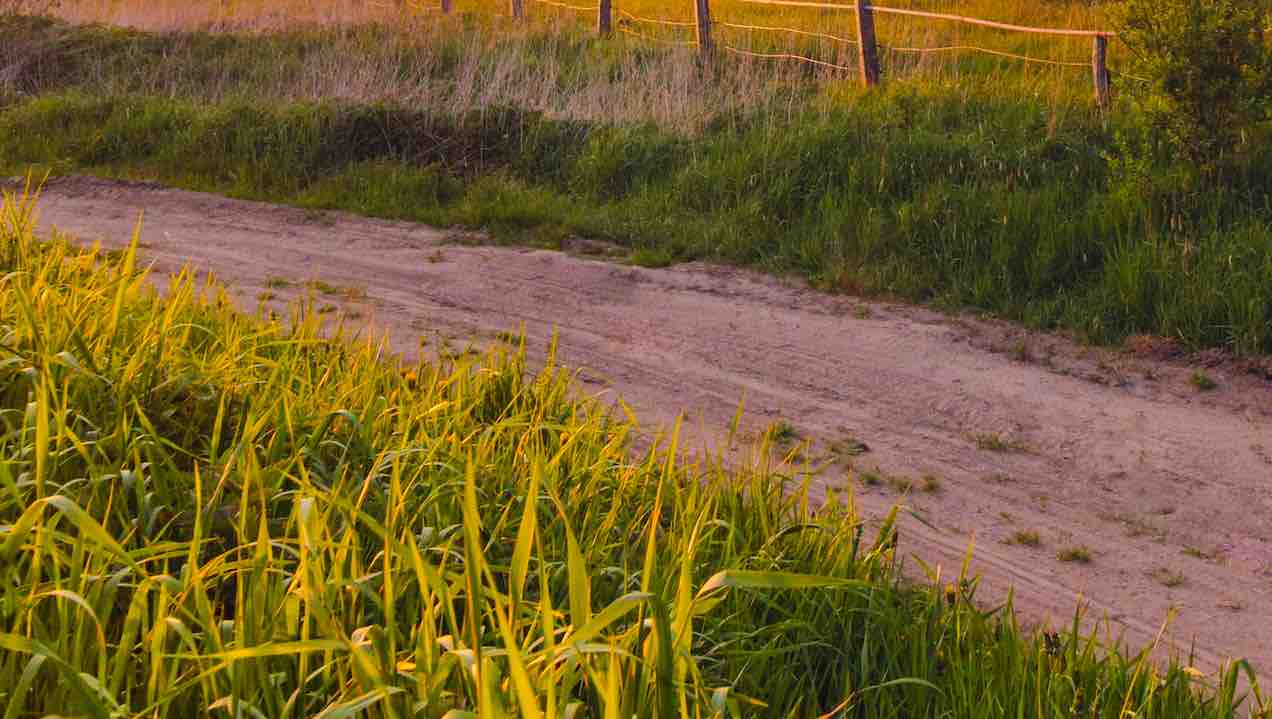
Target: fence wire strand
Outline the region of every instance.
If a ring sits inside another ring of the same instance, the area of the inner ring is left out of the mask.
[[[1049,28],[1017,25],[952,14],[937,13],[872,5],[870,7],[874,12],[957,22],[1016,32],[1053,35],[1094,37],[1099,36],[1113,36],[1117,33],[1095,30],[1079,30],[1064,28]],[[772,0],[744,0],[748,2],[769,2]]]
[[[850,38],[846,38],[825,33],[807,31],[786,27],[764,26],[741,24],[718,21],[714,21],[714,25],[736,29],[772,31],[826,39],[845,44],[858,45],[859,41]]]
[[[619,9],[619,15],[634,22],[640,23],[679,27],[695,27],[696,23],[689,21],[675,21],[656,18],[649,18],[635,15],[629,12]]]
[[[977,46],[965,45],[945,46],[921,48],[911,47],[893,47],[880,45],[889,52],[926,55],[926,54],[961,51],[970,51],[1013,59],[1031,63],[1063,67],[1075,67],[1090,68],[1090,62],[1057,61],[990,49]]]
[[[870,9],[875,12],[960,22],[1019,32],[1068,36],[1115,37],[1115,32],[1028,27],[955,15],[894,8],[871,4]],[[899,47],[879,44],[885,52],[922,55],[955,52],[975,52],[1030,63],[1057,67],[1084,68],[1091,66],[1086,62],[1053,60],[972,45],[957,45],[926,47]],[[644,41],[673,46],[696,46],[695,41],[665,39],[634,30],[631,24],[644,24],[680,28],[695,28],[697,23],[640,16],[616,7],[616,12],[621,18],[615,30]],[[858,39],[782,26],[767,26],[712,20],[711,25],[739,30],[775,32],[822,39],[846,45],[860,46]],[[725,51],[744,56],[765,59],[798,61],[838,70],[850,71],[857,68],[793,53],[771,53],[748,50],[729,45],[719,45]],[[855,5],[797,0],[741,0],[750,4],[807,7],[856,11]],[[583,13],[598,12],[597,5],[574,5],[554,0],[531,0],[540,4]],[[1149,80],[1109,68],[1109,74],[1143,83]]]
[[[762,53],[745,50],[727,45],[720,45],[721,48],[739,55],[765,59],[792,60],[804,62],[839,70],[852,70],[856,67],[840,65],[796,54],[780,53]]]
[[[1080,30],[1061,28],[1047,28],[1018,25],[958,15],[896,8],[872,4],[868,7],[873,12],[958,22],[1017,32],[1041,34],[1094,37],[1099,36],[1112,37],[1118,34],[1114,32],[1097,30]],[[856,6],[840,3],[815,2],[810,0],[740,0],[750,4],[828,9],[856,12]]]
[[[632,30],[620,24],[616,29],[620,32],[637,38],[645,41],[667,45],[680,46],[695,46],[697,42],[691,41],[671,40],[659,38]]]
[[[1151,80],[1115,70],[1110,68],[1108,71],[1110,75],[1114,75],[1138,82],[1148,84],[1152,82]]]
[[[599,6],[587,6],[573,5],[552,0],[531,0],[540,4],[552,6],[568,10],[579,12],[586,12],[590,13],[599,11]]]

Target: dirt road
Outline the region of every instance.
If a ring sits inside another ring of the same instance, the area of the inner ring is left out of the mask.
[[[649,426],[667,425],[682,409],[696,428],[725,427],[744,396],[749,432],[784,420],[819,453],[846,458],[820,475],[821,488],[848,484],[846,462],[880,475],[877,484],[855,483],[860,506],[877,515],[902,498],[924,521],[906,518],[901,544],[908,554],[955,574],[972,536],[987,597],[1013,587],[1026,616],[1065,623],[1080,596],[1133,645],[1151,641],[1172,609],[1178,610],[1169,635],[1184,652],[1195,638],[1201,668],[1211,669],[1227,656],[1249,657],[1265,676],[1272,664],[1272,461],[1272,382],[1227,363],[1204,370],[1219,386],[1203,393],[1190,380],[1196,368],[1182,362],[1083,348],[1056,336],[1030,334],[1000,323],[822,294],[743,271],[700,265],[650,271],[564,253],[456,244],[457,235],[425,227],[282,208],[166,189],[83,179],[54,181],[43,194],[42,223],[112,246],[124,244],[144,208],[143,253],[163,272],[187,262],[215,272],[250,307],[267,287],[286,302],[310,279],[357,291],[323,298],[390,330],[400,351],[415,354],[421,334],[484,341],[524,326],[531,346],[540,350],[557,330],[564,363],[583,369],[586,390],[621,395]],[[1060,552],[1088,549],[1091,561],[1060,561]],[[864,443],[870,451],[847,460],[852,440]],[[701,429],[694,440],[708,442],[713,433]]]

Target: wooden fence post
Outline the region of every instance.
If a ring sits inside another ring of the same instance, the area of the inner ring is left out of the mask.
[[[712,51],[713,47],[711,35],[711,22],[709,0],[695,0],[696,39],[701,53],[708,54]]]
[[[879,84],[880,78],[880,70],[873,12],[873,8],[869,4],[869,0],[857,0],[856,7],[859,50],[860,75],[863,83],[866,87],[873,87]]]
[[[1096,101],[1100,108],[1107,108],[1110,101],[1110,84],[1107,63],[1107,52],[1108,38],[1103,35],[1096,35],[1094,39],[1092,65]]]
[[[524,0],[510,0],[510,11],[513,18],[522,19],[525,17],[525,5]]]
[[[611,33],[612,27],[612,0],[599,0],[598,5],[598,13],[597,28],[599,36],[607,36]]]

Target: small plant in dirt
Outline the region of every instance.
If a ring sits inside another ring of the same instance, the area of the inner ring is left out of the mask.
[[[1083,546],[1073,546],[1062,549],[1057,555],[1057,559],[1062,562],[1085,564],[1089,564],[1092,560],[1092,555],[1089,549]]]
[[[971,439],[979,450],[997,452],[1024,452],[1027,446],[1023,441],[996,433],[975,433],[971,435]]]
[[[861,483],[866,486],[873,487],[884,484],[885,479],[883,474],[874,470],[863,470],[858,473],[858,478]]]
[[[1033,356],[1029,344],[1023,340],[1019,340],[1011,347],[1011,355],[1014,360],[1023,363],[1029,363],[1033,361]]]
[[[338,296],[350,301],[357,301],[366,299],[367,293],[364,288],[353,286],[341,286],[332,284],[322,280],[313,280],[305,284],[307,287],[324,295],[334,296]]]
[[[831,442],[828,446],[829,453],[839,457],[853,457],[862,455],[870,451],[869,446],[864,442],[852,436],[844,436]]]
[[[1016,530],[1007,540],[1007,544],[1029,547],[1036,547],[1041,545],[1041,537],[1037,531],[1029,530]]]
[[[1169,588],[1177,587],[1185,583],[1186,577],[1180,572],[1172,570],[1166,567],[1158,567],[1151,572],[1150,576],[1153,580],[1162,585]]]
[[[799,438],[798,430],[790,423],[784,420],[780,420],[773,425],[769,430],[769,434],[773,442],[780,445],[790,444]]]
[[[898,493],[904,494],[908,494],[912,492],[916,484],[912,478],[904,476],[895,476],[889,475],[886,479],[889,486]]]
[[[1218,386],[1217,382],[1205,372],[1201,370],[1197,370],[1192,373],[1189,381],[1198,391],[1207,392],[1215,390]]]
[[[1154,523],[1152,519],[1137,515],[1124,513],[1114,516],[1115,520],[1123,523],[1127,537],[1133,538],[1142,537],[1165,538],[1166,530]]]

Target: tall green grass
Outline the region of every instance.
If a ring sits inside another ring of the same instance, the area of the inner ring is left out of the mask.
[[[384,352],[382,343],[329,324],[302,303],[285,322],[240,314],[218,285],[185,271],[159,296],[149,287],[136,246],[117,256],[33,235],[35,199],[6,196],[0,214],[0,709],[6,716],[568,716],[1151,717],[1269,716],[1268,709],[1236,688],[1254,674],[1241,662],[1208,680],[1180,663],[1165,668],[1072,629],[1048,636],[1020,631],[1010,606],[986,610],[974,603],[975,579],[954,577],[944,592],[899,581],[896,515],[869,530],[848,495],[810,503],[807,477],[759,461],[728,470],[716,462],[684,465],[673,435],[647,452],[633,450],[634,425],[613,418],[573,389],[569,373],[551,363],[528,374],[522,350],[412,365]]]

